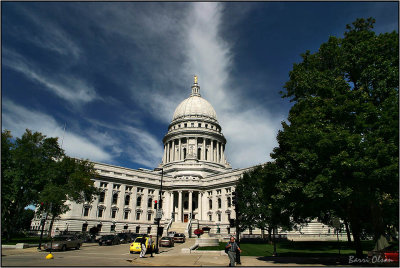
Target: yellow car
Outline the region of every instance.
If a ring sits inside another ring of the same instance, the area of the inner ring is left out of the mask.
[[[130,244],[130,253],[132,254],[136,252],[141,252],[141,241],[142,237],[137,237],[134,242]],[[155,247],[154,239],[152,239],[152,242],[150,246],[148,242],[149,238],[150,237],[146,237],[146,246],[147,250],[146,253],[148,253],[150,248],[151,247],[154,253]]]

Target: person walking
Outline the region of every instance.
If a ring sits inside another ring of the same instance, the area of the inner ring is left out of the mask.
[[[235,266],[236,252],[236,250],[239,250],[239,252],[243,252],[242,251],[239,247],[235,241],[235,239],[232,235],[230,238],[230,240],[227,244],[225,248],[225,250],[227,253],[230,261],[229,266]]]
[[[148,241],[149,249],[151,256],[152,258],[153,256],[153,250],[152,243],[153,243],[152,239],[152,235],[150,235]]]
[[[145,258],[146,250],[146,238],[144,235],[141,240],[141,247],[140,258]]]

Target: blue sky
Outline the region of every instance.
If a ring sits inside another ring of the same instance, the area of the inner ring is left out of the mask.
[[[226,2],[188,3],[106,2],[2,2],[2,129],[10,129],[14,136],[21,136],[26,128],[59,137],[68,155],[131,168],[154,168],[161,161],[163,150],[162,138],[166,133],[174,111],[180,102],[189,96],[194,74],[198,75],[202,96],[213,105],[227,141],[226,152],[228,160],[234,168],[246,167],[267,161],[272,150],[276,145],[276,135],[292,104],[279,96],[294,62],[300,62],[300,54],[308,50],[314,52],[331,36],[343,36],[346,25],[361,17],[372,17],[376,19],[375,31],[379,33],[398,30],[398,2]]]

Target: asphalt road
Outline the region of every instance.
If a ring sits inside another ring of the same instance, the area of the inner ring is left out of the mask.
[[[96,244],[84,244],[79,250],[71,249],[64,251],[57,251],[53,252],[54,259],[47,260],[45,257],[50,253],[45,251],[40,251],[35,248],[21,249],[2,249],[1,266],[131,266],[137,262],[141,263],[143,265],[157,265],[157,258],[163,255],[171,257],[181,253],[180,252],[182,248],[189,247],[191,243],[177,244],[172,248],[161,247],[160,250],[161,254],[155,254],[151,259],[150,254],[146,254],[146,258],[140,259],[138,253],[130,254],[129,249],[129,244],[125,244],[110,246],[99,246]]]

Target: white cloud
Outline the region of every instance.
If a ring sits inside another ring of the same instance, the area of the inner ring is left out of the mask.
[[[20,54],[6,48],[3,48],[3,64],[8,67],[23,74],[28,78],[44,86],[45,89],[74,105],[78,105],[89,102],[99,98],[96,93],[95,89],[85,81],[72,75],[48,74],[40,70],[38,66],[32,62],[30,62]]]
[[[11,130],[14,137],[20,137],[25,131],[25,129],[29,129],[33,131],[37,131],[42,133],[49,137],[59,137],[59,144],[63,143],[63,148],[69,156],[81,158],[87,158],[94,161],[105,161],[109,162],[112,161],[112,155],[104,150],[101,145],[94,143],[87,138],[77,134],[67,129],[64,134],[64,126],[57,123],[57,121],[52,117],[39,111],[30,110],[15,103],[7,99],[3,99],[2,108],[2,123],[3,129]]]
[[[273,148],[277,145],[276,138],[277,131],[280,127],[281,118],[272,115],[269,110],[250,98],[246,100],[239,98],[237,93],[246,91],[246,88],[237,88],[231,82],[230,75],[231,67],[234,63],[234,58],[229,44],[221,38],[221,25],[223,17],[222,3],[210,2],[208,3],[194,3],[187,19],[190,23],[185,23],[186,27],[185,41],[186,47],[185,54],[188,58],[180,72],[187,76],[193,73],[198,74],[201,87],[201,94],[214,106],[224,134],[228,142],[226,148],[228,161],[236,168],[262,163],[270,159],[269,155]]]

